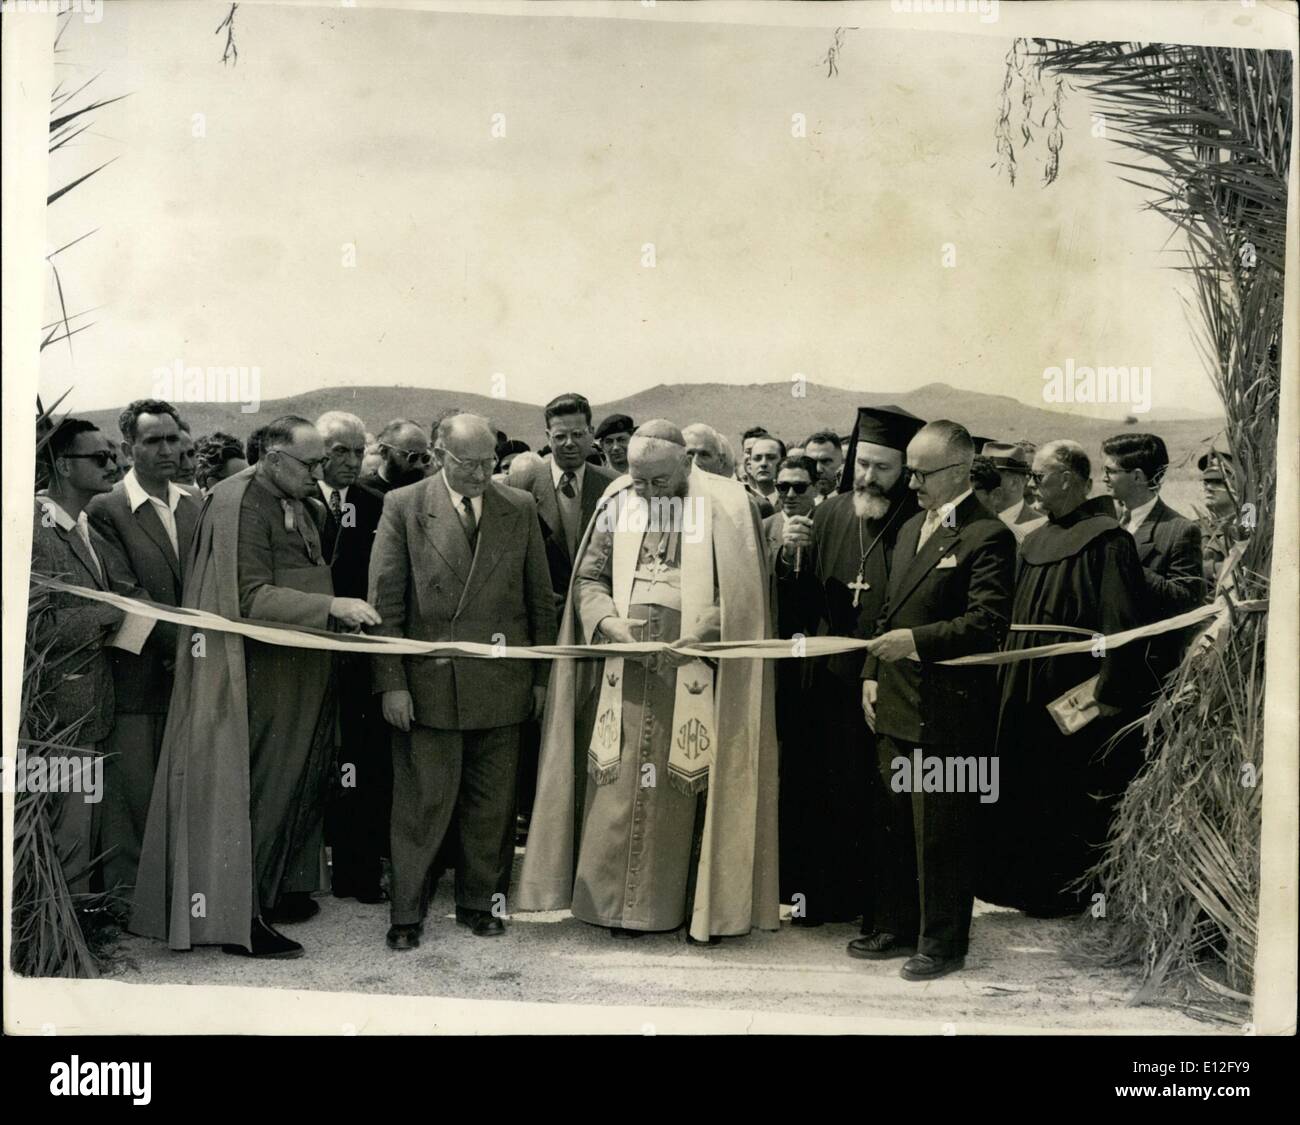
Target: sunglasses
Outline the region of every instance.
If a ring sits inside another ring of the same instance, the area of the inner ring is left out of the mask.
[[[97,452],[86,454],[62,454],[61,456],[68,459],[84,459],[94,461],[99,468],[106,468],[110,463],[117,464],[117,455],[109,451],[97,451]]]
[[[432,459],[432,455],[426,451],[422,452],[407,450],[402,448],[383,444],[381,448],[392,452],[404,454],[408,466],[418,463],[422,465],[427,465],[431,463]]]
[[[777,482],[775,486],[776,490],[779,494],[784,495],[788,492],[793,491],[795,495],[803,495],[811,485],[807,482],[788,482]]]

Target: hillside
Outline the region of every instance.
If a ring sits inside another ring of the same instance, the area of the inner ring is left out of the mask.
[[[758,423],[788,439],[799,440],[820,427],[843,431],[852,424],[858,405],[894,404],[925,419],[949,418],[962,422],[974,434],[1000,439],[1026,438],[1039,443],[1056,437],[1073,437],[1096,455],[1103,439],[1120,429],[1112,420],[1079,417],[1027,405],[1007,396],[959,390],[938,382],[903,394],[855,391],[808,383],[806,396],[793,398],[789,384],[731,385],[711,383],[659,385],[626,397],[592,405],[596,421],[612,412],[626,413],[638,421],[664,416],[682,425],[702,419],[737,441],[741,431]],[[295,413],[313,419],[329,409],[342,409],[359,415],[372,432],[394,417],[408,417],[427,425],[435,417],[454,408],[491,416],[497,427],[537,448],[544,442],[541,406],[485,396],[412,387],[348,386],[318,390],[285,399],[261,403],[257,413],[241,414],[238,404],[187,404],[180,408],[196,436],[219,428],[243,437],[258,426],[282,414]],[[1162,420],[1146,414],[1133,429],[1149,428],[1164,437],[1171,453],[1171,479],[1195,475],[1194,458],[1219,428],[1214,418]],[[116,435],[116,413],[94,410],[84,415]]]

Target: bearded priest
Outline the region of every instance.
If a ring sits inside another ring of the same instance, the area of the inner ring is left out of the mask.
[[[610,484],[579,547],[559,642],[618,645],[669,641],[671,648],[646,655],[621,648],[603,660],[600,694],[590,715],[576,702],[577,661],[556,661],[544,721],[537,799],[515,907],[523,912],[571,908],[575,917],[625,938],[686,927],[688,942],[717,944],[720,937],[778,928],[776,748],[774,730],[774,671],[771,661],[747,658],[700,660],[680,650],[702,642],[766,639],[773,634],[767,563],[761,528],[742,484],[692,468],[680,429],[660,419],[640,426],[628,445],[629,473]]]

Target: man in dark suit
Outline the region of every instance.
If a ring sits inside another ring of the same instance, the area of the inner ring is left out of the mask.
[[[990,760],[996,702],[993,667],[949,667],[937,662],[999,649],[1008,629],[1015,562],[1015,540],[1010,528],[975,499],[969,482],[974,449],[969,433],[957,423],[937,420],[920,429],[907,447],[906,470],[921,509],[899,532],[885,606],[863,670],[863,710],[877,737],[877,760],[889,793],[887,816],[896,845],[877,893],[876,932],[850,943],[850,955],[876,960],[904,956],[917,949],[900,971],[905,980],[930,980],[964,967],[974,896],[973,830],[978,801],[997,798],[996,760]],[[940,785],[932,785],[934,762],[938,762]]]
[[[1103,442],[1103,478],[1111,495],[1125,507],[1121,525],[1133,536],[1142,568],[1145,588],[1137,600],[1145,605],[1150,622],[1181,614],[1202,604],[1205,594],[1200,526],[1164,504],[1158,493],[1169,464],[1165,442],[1158,435],[1135,433],[1114,436]],[[1161,683],[1177,665],[1190,638],[1188,631],[1166,633],[1151,639],[1147,647],[1147,665]]]
[[[455,809],[459,820],[460,851],[456,873],[457,919],[481,937],[504,933],[502,918],[511,873],[520,723],[543,712],[548,662],[505,659],[376,657],[373,688],[382,694],[383,717],[393,728],[392,880],[389,948],[404,950],[418,946],[429,872]],[[553,643],[556,633],[554,602],[536,505],[526,493],[490,481],[495,462],[495,432],[485,418],[461,413],[440,423],[436,446],[443,469],[418,486],[390,492],[378,527],[370,572],[370,594],[383,621],[375,632],[425,641],[465,641],[519,645]]]
[[[543,470],[527,474],[528,487],[535,500],[542,528],[557,620],[562,618],[573,567],[573,557],[603,493],[618,474],[613,470],[587,460],[596,448],[590,404],[584,396],[572,392],[551,400],[543,410],[550,452],[543,460]],[[518,790],[519,841],[525,841],[536,788],[540,735],[538,728],[528,724],[523,733]]]
[[[50,591],[46,596],[48,609],[38,611],[33,639],[37,649],[44,652],[44,686],[50,690],[50,726],[42,733],[73,745],[74,751],[53,751],[47,758],[48,767],[66,781],[52,808],[54,844],[70,891],[78,895],[100,890],[98,855],[102,853],[99,815],[104,791],[103,754],[114,723],[114,688],[104,644],[123,622],[124,614],[117,608],[70,594]],[[116,453],[106,435],[88,421],[66,417],[53,433],[42,453],[48,458],[48,491],[36,497],[32,546],[32,572],[91,589],[109,591],[120,576],[114,573],[112,550],[92,526],[84,510],[91,499],[112,489],[116,473]]]
[[[336,764],[338,786],[326,806],[325,837],[331,848],[331,887],[334,897],[352,897],[365,904],[386,901],[381,885],[382,859],[388,852],[388,827],[392,785],[388,732],[370,688],[370,660],[362,655],[339,653],[335,656],[339,709],[338,754]],[[315,422],[325,444],[326,459],[318,485],[327,511],[321,532],[322,552],[331,568],[335,596],[366,598],[372,546],[383,508],[383,497],[357,482],[366,446],[364,424],[360,418],[343,412],[327,412]]]
[[[199,513],[199,503],[174,482],[180,465],[181,426],[177,410],[164,400],[136,399],[118,416],[122,455],[133,467],[111,491],[94,498],[85,510],[93,526],[107,541],[130,584],[117,592],[171,606],[180,606],[190,547]],[[116,647],[110,654],[116,700],[116,722],[108,743],[109,756],[105,765],[106,790],[101,815],[105,884],[109,890],[124,890],[134,885],[172,689],[177,633],[176,625],[157,620],[138,655]]]

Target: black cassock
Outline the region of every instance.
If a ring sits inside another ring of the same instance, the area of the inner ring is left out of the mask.
[[[1010,663],[1002,668],[997,746],[1001,790],[997,802],[980,806],[981,842],[976,897],[1036,914],[1066,913],[1087,906],[1091,887],[1068,888],[1098,860],[1114,808],[1141,765],[1142,735],[1140,728],[1107,747],[1117,730],[1137,717],[1157,685],[1143,659],[1145,645],[1136,642],[1094,657],[1090,652]],[[1039,628],[1009,633],[1008,649],[1020,649],[1085,638],[1054,628],[1061,625],[1108,636],[1149,622],[1152,610],[1143,603],[1144,578],[1133,539],[1111,516],[1108,497],[1091,499],[1060,520],[1052,520],[1029,534],[1022,543],[1011,623]],[[1097,675],[1097,700],[1123,709],[1119,715],[1098,717],[1071,735],[1063,734],[1047,710],[1047,704]]]
[[[793,707],[788,689],[778,699],[778,734],[781,742],[779,824],[781,901],[802,903],[808,921],[849,921],[863,914],[865,933],[871,929],[871,860],[874,831],[883,819],[872,814],[881,780],[875,769],[875,739],[865,722],[861,705],[864,649],[802,662],[800,692]],[[913,493],[902,488],[885,520],[861,520],[854,514],[852,493],[835,494],[814,511],[813,547],[806,551],[797,582],[784,562],[777,563],[778,593],[784,618],[791,599],[796,598],[803,634],[870,638],[874,633],[888,584],[888,569],[897,532],[917,509]],[[869,549],[861,575],[868,587],[857,591],[849,586],[859,579],[863,551]]]

